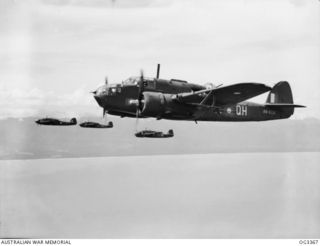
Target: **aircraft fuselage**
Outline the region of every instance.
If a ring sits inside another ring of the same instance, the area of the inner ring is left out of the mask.
[[[158,103],[153,107],[144,106],[138,116],[139,118],[148,117],[154,117],[158,119],[179,120],[202,121],[262,121],[289,118],[293,112],[285,109],[273,109],[261,104],[254,103],[245,101],[240,103],[219,107],[203,107],[198,105],[182,104],[171,99],[175,94],[198,91],[206,89],[206,87],[188,83],[184,81],[176,80],[144,79],[144,100],[156,98]],[[104,85],[97,90],[94,96],[99,105],[110,114],[125,117],[136,117],[137,106],[137,102],[139,95],[139,89],[136,83],[130,84],[123,84]]]

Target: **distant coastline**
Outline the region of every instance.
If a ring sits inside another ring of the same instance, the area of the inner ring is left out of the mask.
[[[39,126],[34,123],[35,118],[25,118],[21,119],[11,118],[0,120],[0,132],[2,137],[0,141],[0,160],[75,158],[117,156],[129,156],[191,154],[230,153],[257,153],[280,152],[320,152],[320,120],[314,119],[276,121],[272,122],[229,123],[217,122],[200,122],[196,125],[195,122],[143,120],[139,124],[140,129],[153,129],[166,131],[173,128],[176,136],[170,139],[139,139],[134,136],[135,119],[111,118],[115,126],[111,129],[83,129],[78,126],[63,127]],[[102,118],[86,117],[78,120],[83,121],[88,119],[100,122]]]

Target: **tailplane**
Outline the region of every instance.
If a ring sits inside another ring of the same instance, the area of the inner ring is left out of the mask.
[[[72,118],[70,122],[73,124],[77,124],[77,122],[76,118]]]

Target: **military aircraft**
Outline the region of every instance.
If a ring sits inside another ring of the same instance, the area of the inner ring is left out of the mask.
[[[71,122],[62,121],[57,119],[51,118],[44,118],[40,119],[34,122],[40,125],[50,125],[61,126],[76,125],[77,123],[77,122],[76,118],[73,118],[69,121]]]
[[[147,130],[139,131],[141,132],[136,132],[135,135],[136,137],[140,137],[155,138],[169,138],[174,136],[174,133],[172,129],[170,129],[167,134],[164,133],[160,131]]]
[[[89,128],[112,128],[113,126],[113,124],[110,120],[107,125],[98,123],[97,122],[93,122],[87,121],[88,122],[84,122],[80,124],[79,123],[80,127]]]
[[[270,87],[262,83],[246,82],[223,86],[215,86],[208,84],[204,86],[187,82],[183,80],[173,79],[167,80],[159,78],[160,68],[160,63],[158,65],[156,78],[150,78],[144,77],[142,69],[140,77],[131,77],[119,84],[108,84],[107,79],[105,84],[93,92],[95,100],[103,110],[103,115],[107,114],[123,117],[131,117],[142,118],[153,117],[157,119],[181,120],[198,121],[264,121],[289,118],[294,112],[294,108],[305,107],[305,106],[294,104],[292,93],[289,83],[285,81],[281,81]],[[262,104],[245,101],[251,98],[267,92],[269,92],[266,102]]]

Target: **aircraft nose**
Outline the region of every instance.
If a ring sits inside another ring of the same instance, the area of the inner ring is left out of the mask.
[[[102,93],[101,93],[96,90],[97,91],[92,92],[95,99],[99,105],[99,106],[103,107],[103,104]]]
[[[99,106],[104,107],[105,102],[108,95],[108,86],[106,85],[104,85],[100,87],[94,91],[92,91],[93,95],[95,99],[99,105]]]
[[[101,106],[102,102],[101,98],[98,96],[94,95],[94,97],[98,104]]]

